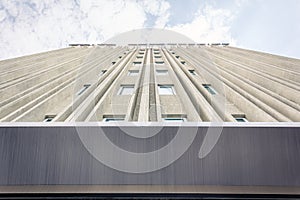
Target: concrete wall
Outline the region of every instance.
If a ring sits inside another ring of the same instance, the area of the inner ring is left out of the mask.
[[[161,121],[165,118],[180,117],[184,118],[188,121],[225,121],[234,122],[236,116],[240,116],[251,122],[279,122],[300,121],[300,64],[299,60],[226,46],[171,45],[162,47],[153,45],[154,46],[129,46],[125,47],[107,46],[79,46],[18,58],[7,60],[0,62],[0,121],[32,121],[39,122],[44,120],[46,115],[56,116],[52,121],[102,121],[105,116],[123,116],[125,121]],[[175,93],[171,95],[159,95],[159,85],[172,85]],[[122,95],[118,94],[122,85],[134,85],[134,92],[130,95]],[[128,76],[129,70],[139,70],[136,76]],[[212,95],[203,85],[208,85],[216,92]],[[158,74],[156,70],[168,70],[166,75]],[[90,85],[85,89],[85,85]]]

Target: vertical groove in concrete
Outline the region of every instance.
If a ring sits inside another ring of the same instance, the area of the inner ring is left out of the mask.
[[[134,53],[130,53],[132,54],[126,56],[130,56],[123,60],[119,63],[116,63],[116,67],[115,68],[111,68],[111,71],[107,76],[101,83],[97,84],[95,89],[94,89],[93,93],[90,94],[88,98],[84,99],[84,101],[79,105],[82,107],[88,110],[81,111],[83,110],[78,109],[77,117],[74,118],[74,120],[82,120],[88,115],[95,104],[101,99],[103,94],[109,90],[113,85],[113,83],[123,74],[120,72],[124,71],[124,68],[129,58],[130,59]],[[76,118],[79,117],[81,118]]]
[[[149,50],[145,49],[145,54],[142,63],[142,65],[139,70],[139,77],[136,82],[135,85],[135,89],[134,98],[131,105],[129,105],[130,109],[130,118],[129,116],[130,121],[138,121],[139,119],[142,121],[146,121],[143,119],[141,119],[144,116],[140,115],[141,105],[143,110],[145,115],[147,114],[146,110],[144,110],[144,100],[146,100],[145,97],[143,97],[141,96],[147,92],[143,92],[144,90],[144,80],[146,75],[145,75],[147,60],[148,51]]]
[[[250,67],[255,70],[258,71],[262,72],[262,74],[268,74],[270,75],[291,83],[294,84],[299,85],[300,73],[300,72],[295,71],[297,70],[291,68],[283,67],[289,65],[286,63],[281,64],[283,65],[265,63],[255,57],[252,57],[248,55],[245,55],[241,53],[237,54],[233,51],[231,49],[229,50],[225,48],[224,49],[220,48],[206,48],[211,52],[215,54],[213,55],[219,55],[220,58],[222,56],[226,56],[229,60],[229,58],[233,61]]]
[[[108,75],[106,79],[94,89],[94,90],[78,107],[75,111],[67,120],[68,121],[83,121],[91,119],[94,112],[96,112],[97,107],[101,106],[101,103],[103,103],[105,95],[107,95],[109,91],[110,92],[114,92],[112,90],[115,82],[117,84],[118,79],[122,76],[123,73],[127,71],[132,61],[136,51],[135,49],[134,51],[128,54],[125,59],[118,63],[115,69],[113,69],[112,73]]]
[[[281,75],[275,75],[274,72],[275,71],[274,69],[275,67],[273,66],[271,70],[273,72],[269,72],[270,70],[271,69],[266,70],[265,67],[267,66],[259,64],[260,67],[255,66],[258,64],[252,64],[250,65],[242,62],[238,60],[238,61],[229,57],[226,58],[221,55],[218,53],[217,55],[211,53],[215,58],[220,59],[224,61],[234,67],[235,66],[237,66],[239,70],[240,69],[245,69],[248,71],[258,75],[276,83],[286,86],[295,90],[299,90],[300,86],[299,80],[298,77],[300,76],[294,73],[296,76],[294,81],[290,80],[291,78],[292,77],[284,78],[285,73],[286,74],[288,73],[285,71],[282,72]],[[264,68],[264,70],[260,69],[263,68]]]
[[[226,47],[237,54],[241,54],[256,57],[258,61],[259,60],[265,63],[276,65],[285,69],[290,69],[300,72],[300,67],[299,69],[300,61],[299,59],[291,58],[275,55],[270,54],[256,51],[238,48],[229,46],[230,47]]]
[[[38,108],[43,104],[44,108],[48,103],[50,106],[55,105],[56,111],[53,108],[49,113],[57,114],[57,111],[62,109],[57,108],[61,103],[65,102],[64,106],[65,105],[71,104],[71,100],[70,97],[72,97],[74,81],[77,79],[76,74],[72,73],[74,74],[67,80],[66,80],[60,84],[56,87],[52,88],[48,91],[45,87],[41,88],[44,92],[44,94],[43,94],[35,99],[34,99],[25,106],[24,104],[19,110],[15,110],[18,112],[13,112],[1,121],[5,121],[12,120],[14,116],[15,118],[17,118],[12,121],[26,120],[30,120],[26,117],[30,116],[30,113],[37,113],[42,114],[39,110]],[[91,65],[84,69],[84,71],[81,71],[81,75],[83,75],[93,68],[95,68],[95,66]],[[59,98],[65,101],[50,103],[52,102],[54,98]],[[25,101],[21,101],[18,103],[22,103],[23,104],[27,102]],[[102,56],[101,61],[106,60]],[[74,72],[78,71],[78,66],[76,70]],[[67,91],[67,95],[63,95],[66,93]]]
[[[156,83],[157,85],[155,78],[155,70],[153,60],[153,50],[154,49],[150,48],[150,57],[149,55],[150,61],[149,65],[150,67],[150,76],[149,93],[149,121],[158,121],[158,111],[157,113],[158,105],[157,98]]]
[[[107,77],[110,72],[112,68],[112,64],[111,62],[115,59],[117,55],[123,52],[122,48],[119,50],[115,49],[117,50],[112,50],[107,53],[109,54],[104,54],[100,52],[95,54],[97,54],[97,58],[91,60],[89,59],[82,63],[80,67],[76,72],[75,76],[74,77],[74,81],[72,95],[73,98],[69,105],[58,114],[54,121],[62,121],[66,120],[69,115],[71,115],[73,109],[74,109],[79,106],[81,102],[91,94],[95,87],[99,84]],[[79,89],[80,83],[83,84],[88,83],[89,79],[89,75],[86,74],[88,73],[93,76],[95,80],[90,80],[96,82],[81,95],[79,96],[76,95],[77,91],[75,91],[75,89]],[[101,70],[107,70],[106,73],[101,74]],[[100,77],[95,79],[94,75],[93,74],[100,76]],[[86,76],[88,77],[82,80],[81,79],[82,76]],[[86,83],[81,83],[81,82],[85,82]]]
[[[149,68],[151,54],[149,49],[147,47],[146,51],[145,58],[144,57],[143,69],[141,73],[141,82],[140,82],[138,87],[139,91],[138,90],[139,95],[138,102],[139,102],[137,107],[136,105],[135,116],[134,121],[146,122],[149,121],[149,90],[150,70],[150,66]]]
[[[245,107],[240,104],[242,99],[244,101],[249,101],[255,107],[257,107],[253,110],[250,110],[246,113],[248,116],[252,114],[253,116],[257,116],[257,119],[252,119],[254,117],[251,117],[251,122],[252,121],[258,120],[259,121],[266,119],[270,120],[275,118],[276,119],[280,121],[290,121],[290,120],[283,116],[275,110],[271,108],[267,105],[260,101],[255,97],[247,93],[237,85],[234,84],[230,81],[221,76],[215,74],[217,73],[213,71],[208,66],[211,66],[212,64],[211,62],[207,62],[203,56],[201,60],[200,60],[190,53],[186,52],[182,54],[187,57],[190,61],[192,64],[193,62],[195,66],[199,66],[206,71],[214,76],[222,82],[228,87],[225,88],[230,88],[236,92],[240,95],[244,97],[245,98],[232,98],[231,101],[232,99],[237,107],[238,107],[243,111],[245,111],[249,109],[249,107]],[[259,109],[263,111],[264,113],[260,112],[259,111]],[[254,112],[258,112],[260,113],[256,113],[254,115]],[[229,100],[231,96],[228,96]]]
[[[168,52],[169,54],[185,74],[185,75],[193,84],[198,90],[200,95],[204,96],[204,100],[201,96],[203,102],[202,105],[204,108],[208,108],[207,103],[210,104],[217,113],[221,118],[222,120],[227,121],[235,121],[233,117],[225,111],[226,109],[225,107],[226,101],[225,97],[223,93],[214,95],[212,95],[201,85],[206,83],[205,79],[201,78],[200,74],[193,75],[188,71],[189,69],[194,70],[196,69],[192,66],[185,66],[177,60],[174,53],[173,57],[169,50]],[[215,98],[216,100],[212,99]]]
[[[30,65],[34,63],[42,62],[46,59],[49,59],[49,57],[54,57],[58,56],[62,54],[68,53],[68,51],[79,51],[82,49],[66,48],[62,48],[64,49],[60,49],[52,51],[41,53],[31,55],[5,60],[0,61],[0,70],[3,71],[7,70],[8,69],[18,68],[21,66],[28,65],[26,64]]]
[[[195,87],[195,86],[192,85],[190,81],[182,71],[178,65],[166,50],[163,50],[164,53],[167,59],[174,71],[185,91],[187,96],[189,97],[189,101],[184,101],[184,105],[189,103],[194,106],[194,110],[198,113],[198,117],[199,117],[197,121],[222,121],[221,119],[211,106],[207,103],[201,94],[199,94]]]
[[[290,103],[287,101],[282,100],[280,96],[270,92],[267,90],[261,89],[260,85],[258,85],[246,78],[242,79],[240,74],[236,74],[240,71],[238,69],[234,71],[230,71],[226,69],[227,68],[219,64],[216,64],[221,71],[222,71],[222,75],[225,79],[229,80],[236,85],[238,85],[243,88],[246,92],[255,96],[261,101],[267,104],[274,109],[275,109],[287,118],[284,120],[292,120],[299,121],[300,117],[299,113],[300,109],[299,105],[296,104],[292,102]],[[285,118],[282,118],[278,120],[282,120]],[[292,106],[288,105],[291,104]]]

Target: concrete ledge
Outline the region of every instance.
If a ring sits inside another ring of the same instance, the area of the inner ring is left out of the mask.
[[[120,185],[116,186],[110,185],[32,185],[30,186],[0,186],[0,194],[19,193],[171,193],[175,194],[178,193],[182,194],[186,193],[201,194],[262,194],[287,194],[300,195],[300,187],[271,187],[263,186],[259,187],[249,186],[211,186],[207,185],[197,186],[193,185],[189,186],[184,185],[180,186],[150,185]]]
[[[0,127],[72,127],[81,126],[88,127],[86,126],[93,127],[97,126],[104,127],[111,127],[126,126],[135,127],[133,126],[141,127],[146,126],[150,127],[153,126],[172,127],[176,126],[183,127],[196,127],[194,126],[201,127],[300,127],[300,122],[245,122],[241,123],[235,122],[48,122],[50,123],[42,122],[1,122]]]

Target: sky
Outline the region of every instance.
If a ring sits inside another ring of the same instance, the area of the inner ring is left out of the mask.
[[[123,32],[145,28],[158,28],[175,31],[184,35],[199,43],[228,42],[233,46],[276,54],[300,59],[300,0],[143,0],[60,0],[19,0],[0,0],[0,60],[66,47],[71,43],[101,43]]]

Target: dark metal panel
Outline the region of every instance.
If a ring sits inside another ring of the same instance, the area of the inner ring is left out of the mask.
[[[217,144],[210,153],[203,159],[198,158],[199,150],[208,127],[198,127],[197,135],[192,145],[179,159],[169,166],[157,171],[140,174],[125,173],[107,167],[90,155],[83,145],[78,136],[76,127],[67,126],[54,127],[0,127],[0,185],[47,184],[152,184],[158,185],[162,184],[179,185],[239,185],[262,186],[300,186],[300,127],[225,127]],[[119,127],[102,127],[111,141],[123,148],[135,152],[148,152],[163,147],[175,136],[177,127],[163,127],[161,133],[147,139],[139,139],[123,134]],[[80,128],[89,132],[97,131],[97,127],[86,126]],[[189,135],[188,127],[180,127],[186,129]],[[125,163],[127,158],[123,158]]]

